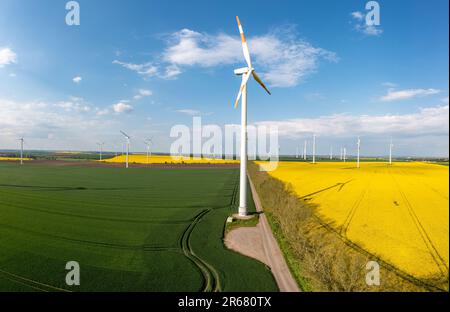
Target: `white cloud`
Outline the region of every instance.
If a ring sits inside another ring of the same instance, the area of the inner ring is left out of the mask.
[[[370,26],[365,24],[361,27],[359,25],[356,29],[360,31],[366,35],[371,36],[380,36],[383,32],[384,31],[380,28],[371,24]]]
[[[14,51],[9,48],[0,48],[0,68],[2,68],[7,65],[14,64],[12,63],[17,63],[17,55]]]
[[[290,119],[278,121],[265,121],[254,123],[257,125],[275,125],[279,127],[279,136],[289,138],[297,138],[314,133],[325,136],[332,137],[351,137],[357,135],[377,135],[398,134],[406,136],[431,135],[448,135],[449,131],[448,127],[449,119],[449,105],[421,108],[418,112],[409,114],[385,115],[361,115],[339,114],[317,117],[319,118],[304,118]]]
[[[97,108],[96,111],[96,115],[101,116],[103,116],[109,114],[109,109],[105,108],[107,109],[103,109]]]
[[[107,128],[111,127],[111,121],[107,119],[100,119],[96,115],[91,113],[73,109],[67,110],[70,105],[59,105],[64,102],[52,103],[40,101],[19,101],[4,99],[0,98],[0,110],[2,117],[0,120],[0,145],[4,147],[12,147],[17,146],[17,137],[24,136],[27,140],[27,146],[29,147],[41,149],[58,147],[63,148],[86,146],[86,142],[89,142],[92,131],[101,128]],[[48,142],[49,134],[51,134],[54,141]],[[70,138],[69,142],[66,138]]]
[[[197,110],[189,109],[178,109],[180,110],[176,110],[176,112],[184,114],[191,116],[197,116],[201,115],[201,112]]]
[[[87,112],[91,111],[91,107],[88,105],[78,101],[63,101],[56,103],[55,106],[63,109],[68,112],[74,111],[79,112]]]
[[[78,84],[82,81],[82,77],[78,76],[77,76],[73,78],[72,81],[77,84]]]
[[[351,13],[352,17],[358,20],[363,20],[364,18],[364,17],[363,13],[359,11],[356,11]]]
[[[449,103],[449,97],[448,96],[446,97],[441,99],[442,103],[443,103],[448,105]]]
[[[352,22],[351,23],[356,31],[360,32],[368,36],[380,36],[383,32],[383,31],[380,26],[373,25],[369,25],[366,23],[365,16],[362,12],[356,11],[351,13],[350,14],[352,18]]]
[[[138,94],[136,94],[133,98],[136,100],[138,100],[144,97],[147,97],[152,95],[153,94],[151,90],[144,89],[140,89],[139,91],[138,89]]]
[[[421,96],[424,96],[437,94],[441,92],[440,90],[431,88],[429,89],[411,89],[399,90],[389,89],[387,94],[381,97],[380,100],[386,102],[392,101],[403,100]]]
[[[382,86],[390,88],[394,88],[398,85],[397,84],[390,82],[384,82],[383,81]]]
[[[119,113],[127,113],[132,111],[133,110],[133,106],[129,104],[125,101],[122,101],[118,103],[113,105],[113,108],[114,112]]]
[[[158,73],[158,68],[154,65],[151,63],[138,64],[122,62],[114,59],[113,64],[117,64],[122,66],[127,69],[134,71],[143,76],[149,77],[156,76]]]
[[[152,91],[144,89],[140,89],[139,92],[140,95],[145,96],[151,96],[153,94]]]
[[[205,67],[211,67],[223,64],[230,64],[238,61],[242,56],[236,52],[240,49],[240,42],[237,38],[224,34],[220,34],[216,36],[201,33],[188,29],[183,29],[172,34],[170,40],[170,46],[163,52],[163,60],[170,64],[181,65],[197,65]]]
[[[181,69],[176,65],[170,65],[166,67],[165,72],[163,76],[164,79],[175,79],[178,75],[182,73]]]
[[[308,75],[316,71],[320,60],[337,61],[337,56],[332,52],[313,46],[305,40],[300,39],[292,26],[287,26],[261,36],[249,37],[248,42],[252,56],[253,62],[264,80],[272,87],[289,87],[297,85]],[[167,41],[168,46],[162,53],[156,63],[132,64],[115,60],[113,63],[121,65],[126,68],[137,72],[143,76],[145,70],[151,69],[151,74],[147,75],[168,79],[173,79],[180,75],[185,68],[194,66],[209,68],[223,65],[240,64],[244,65],[241,42],[237,34],[232,36],[222,33],[215,35],[197,32],[189,29],[183,29],[172,34]]]

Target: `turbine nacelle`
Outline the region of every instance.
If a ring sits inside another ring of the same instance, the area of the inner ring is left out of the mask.
[[[242,75],[246,74],[250,71],[251,71],[255,70],[252,68],[251,70],[247,67],[242,67],[244,68],[239,68],[234,70],[234,74],[239,76]]]

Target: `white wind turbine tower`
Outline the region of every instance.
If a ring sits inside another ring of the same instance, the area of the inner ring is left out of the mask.
[[[234,70],[234,74],[242,76],[242,81],[235,104],[235,109],[238,105],[239,101],[242,96],[241,105],[241,116],[240,159],[240,193],[239,216],[247,216],[247,179],[246,175],[247,161],[247,83],[251,75],[270,95],[270,92],[256,73],[252,66],[250,54],[242,26],[238,16],[235,17],[237,21],[242,43],[244,57],[248,67],[241,68]]]
[[[103,147],[105,143],[104,142],[100,142],[96,144],[99,146],[99,152],[100,152],[99,156],[99,160],[102,161],[102,159]]]
[[[303,158],[305,161],[307,157],[307,155],[306,157],[307,153],[307,140],[305,140],[304,143]]]
[[[357,168],[360,168],[360,151],[361,141],[359,136],[358,135],[357,144]]]
[[[20,164],[23,165],[23,151],[24,143],[24,139],[23,137],[19,139],[20,143]]]
[[[130,140],[130,136],[125,133],[126,132],[120,131],[122,134],[126,139],[126,168],[130,167],[129,166],[129,152]]]
[[[346,162],[346,147],[344,147],[343,150],[343,161]]]
[[[393,146],[392,139],[391,137],[389,148],[389,164],[392,165],[392,152]]]
[[[151,155],[151,144],[153,144],[152,138],[148,139],[143,142],[146,144],[147,148],[147,152],[146,157],[147,155],[147,165],[149,162],[149,158]]]
[[[314,133],[313,138],[313,153],[312,157],[313,157],[312,163],[314,164],[317,162],[315,162],[316,146],[316,136]]]
[[[333,148],[331,145],[330,150],[330,160],[334,159],[333,158]]]

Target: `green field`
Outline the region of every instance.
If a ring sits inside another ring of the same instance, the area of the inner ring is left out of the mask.
[[[268,268],[256,261],[226,249],[223,244],[223,235],[226,217],[236,210],[239,173],[237,168],[183,168],[179,169],[157,168],[110,168],[63,166],[23,165],[0,162],[0,291],[243,291],[276,291],[277,287]],[[79,262],[81,269],[81,286],[69,286],[65,285],[66,263],[73,260]]]

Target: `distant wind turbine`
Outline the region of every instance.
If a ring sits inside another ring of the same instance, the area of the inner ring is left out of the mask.
[[[389,164],[392,165],[392,150],[394,146],[392,142],[392,138],[391,138],[389,146]]]
[[[23,137],[19,139],[20,143],[20,164],[23,165],[23,151],[24,143],[24,139]]]
[[[125,133],[126,132],[120,131],[122,134],[126,139],[126,168],[130,167],[129,166],[129,152],[130,140],[130,136]]]
[[[346,147],[344,147],[343,150],[343,161],[346,162]]]
[[[303,159],[306,160],[307,158],[307,139],[306,141],[305,139],[304,144]]]
[[[360,168],[360,151],[361,141],[359,136],[358,135],[357,144],[357,168]]]
[[[147,165],[149,162],[149,158],[151,155],[151,144],[153,144],[152,138],[148,139],[143,142],[146,144],[147,148]]]
[[[102,157],[103,147],[105,143],[104,142],[100,142],[96,144],[99,145],[99,152],[100,152],[99,156],[99,160],[102,161]]]
[[[330,160],[333,160],[333,148],[331,145],[330,150]]]
[[[314,164],[317,162],[315,162],[316,146],[316,136],[314,133],[313,138],[313,153],[312,157],[313,157],[312,163]]]

